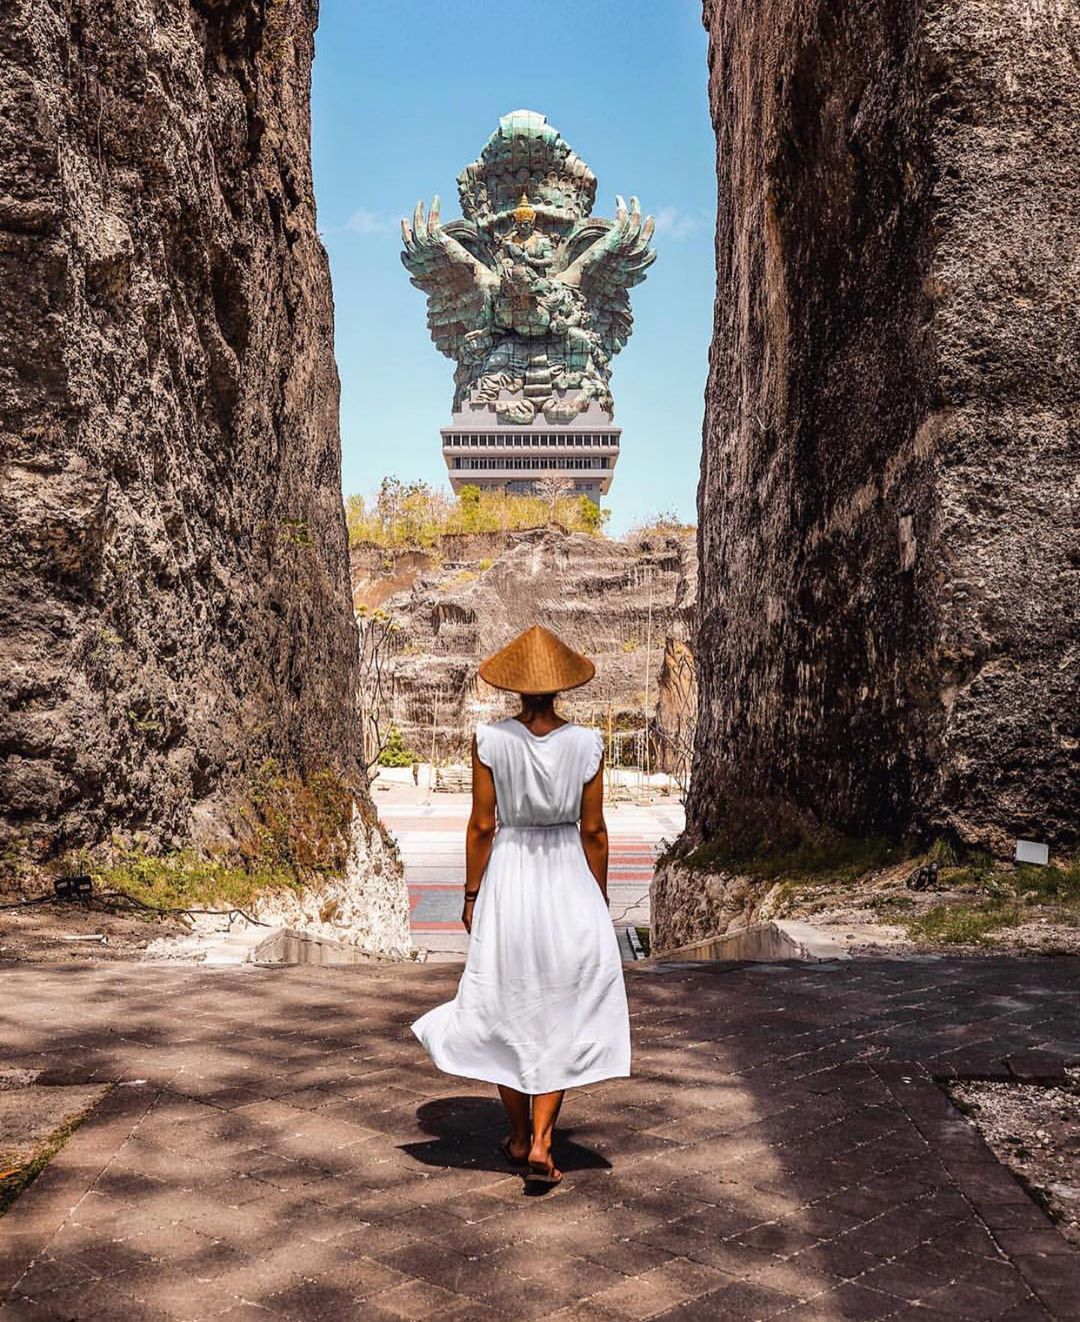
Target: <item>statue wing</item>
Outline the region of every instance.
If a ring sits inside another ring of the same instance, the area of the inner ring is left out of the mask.
[[[628,290],[643,281],[657,253],[648,246],[654,230],[653,217],[642,219],[638,198],[631,198],[629,210],[621,197],[616,197],[616,220],[589,219],[580,223],[568,237],[564,251],[565,268],[557,278],[570,286],[579,288],[592,313],[594,326],[611,355],[618,353],[630,337],[633,325]]]
[[[412,224],[402,220],[403,251],[401,257],[414,285],[428,295],[428,326],[435,345],[446,356],[459,361],[465,336],[487,326],[491,295],[499,284],[486,243],[469,221],[454,221],[444,229],[441,225],[439,200],[436,196],[425,221],[423,203],[417,203]]]

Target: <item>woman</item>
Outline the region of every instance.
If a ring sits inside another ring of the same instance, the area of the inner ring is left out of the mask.
[[[465,899],[462,920],[470,936],[468,957],[455,999],[426,1013],[412,1027],[438,1067],[448,1073],[496,1084],[511,1126],[502,1148],[507,1159],[527,1167],[526,1184],[549,1187],[563,1179],[551,1153],[553,1129],[567,1088],[630,1074],[629,1024],[620,953],[607,908],[608,842],[602,807],[602,737],[562,719],[553,708],[557,692],[587,683],[595,674],[594,664],[536,625],[480,665],[480,675],[489,685],[521,694],[521,712],[491,725],[478,725],[472,748],[473,806],[467,830]]]

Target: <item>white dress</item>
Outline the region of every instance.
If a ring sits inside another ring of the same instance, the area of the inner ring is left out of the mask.
[[[620,952],[606,904],[586,861],[578,827],[583,785],[597,773],[604,747],[600,733],[569,723],[538,737],[513,717],[495,723],[476,727],[478,756],[493,771],[497,802],[497,830],[475,907],[467,960],[455,999],[424,1014],[412,1027],[438,1068],[450,1074],[505,1085],[533,1096],[630,1074],[629,1020]]]

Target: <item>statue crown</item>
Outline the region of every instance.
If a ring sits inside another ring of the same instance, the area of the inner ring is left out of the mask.
[[[522,192],[518,205],[513,213],[515,221],[519,222],[534,222],[536,217],[536,210],[530,205],[527,192]]]
[[[567,232],[575,222],[589,215],[595,200],[596,180],[591,170],[573,151],[542,113],[520,109],[500,118],[499,125],[485,145],[478,159],[466,166],[457,179],[463,217],[483,227],[524,219],[523,211],[531,212],[529,220],[541,215],[547,224]]]

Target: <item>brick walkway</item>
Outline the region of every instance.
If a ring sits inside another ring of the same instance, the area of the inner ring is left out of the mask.
[[[1049,1076],[1080,1055],[1080,966],[1076,960],[926,960],[835,965],[711,966],[629,970],[637,1076],[570,1095],[559,1154],[568,1178],[551,1196],[530,1199],[496,1152],[500,1112],[485,1086],[446,1078],[429,1067],[406,1024],[454,987],[453,966],[214,970],[131,964],[9,967],[0,974],[0,1030],[5,1063],[44,1069],[43,1081],[116,1080],[106,1100],[0,1225],[0,1319],[230,1319],[634,1319],[1064,1319],[1078,1316],[1080,1260],[932,1082],[954,1074]]]

